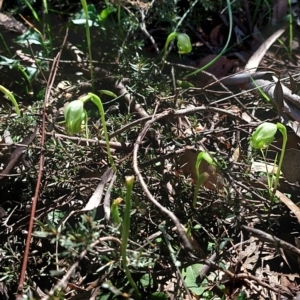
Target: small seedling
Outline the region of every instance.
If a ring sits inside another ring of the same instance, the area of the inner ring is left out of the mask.
[[[11,92],[7,89],[1,85],[0,86],[0,91],[4,93],[12,102],[15,108],[18,115],[20,115],[20,112],[18,104],[15,98]]]
[[[125,209],[123,221],[122,226],[122,245],[121,247],[122,265],[126,275],[127,279],[134,290],[135,290],[137,298],[140,299],[141,296],[137,287],[131,275],[130,271],[128,267],[127,258],[127,247],[130,228],[130,217],[132,198],[132,193],[134,182],[134,176],[128,176],[125,178],[125,182],[127,190],[125,200]]]
[[[119,198],[115,199],[111,205],[111,215],[112,221],[116,228],[117,227],[122,223],[119,212],[119,207],[120,203],[124,200],[122,198],[118,197]]]
[[[196,170],[196,174],[197,178],[196,184],[194,192],[193,203],[193,208],[197,207],[196,206],[197,200],[197,196],[200,188],[208,178],[209,174],[206,172],[200,174],[199,169],[201,163],[204,159],[209,165],[216,167],[217,167],[217,165],[208,153],[204,151],[203,151],[198,154],[195,166]]]

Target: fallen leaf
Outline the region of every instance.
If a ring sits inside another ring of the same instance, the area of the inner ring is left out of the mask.
[[[224,56],[221,56],[211,65],[204,70],[214,75],[215,77],[220,78],[227,76],[233,73],[233,71],[237,65],[237,60],[232,60],[228,59]],[[207,56],[200,60],[198,68],[199,67],[200,68],[211,62],[217,56],[212,54]]]
[[[293,212],[298,220],[299,224],[300,222],[300,210],[298,206],[292,201],[282,193],[281,192],[277,190],[275,194],[289,209]]]
[[[300,137],[293,132],[289,132],[287,135],[287,140],[286,149],[295,148],[299,148],[300,142]],[[282,147],[283,138],[281,134],[275,141],[274,139],[273,145],[279,148],[280,150]]]
[[[100,205],[104,189],[105,184],[110,181],[112,177],[114,172],[112,168],[108,168],[104,173],[101,178],[101,180],[99,184],[91,197],[88,202],[85,206],[81,211],[88,211],[98,207]]]
[[[220,46],[224,45],[224,36],[221,32],[221,27],[222,29],[223,24],[221,24],[213,28],[210,34],[210,40],[213,45],[217,47]]]
[[[300,182],[300,150],[293,148],[289,149],[288,148],[285,152],[281,170],[286,180],[292,183]]]

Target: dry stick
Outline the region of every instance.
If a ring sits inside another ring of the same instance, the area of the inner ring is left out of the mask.
[[[111,134],[109,134],[109,138],[111,139],[113,137],[118,135],[127,130],[136,125],[138,125],[147,121],[151,119],[153,117],[151,116],[146,116],[148,117],[144,117],[127,124],[114,132]]]
[[[169,110],[158,115],[153,117],[152,120],[147,121],[142,130],[138,136],[136,141],[134,145],[133,156],[133,167],[134,171],[140,182],[142,188],[148,198],[158,209],[169,217],[174,223],[185,248],[192,251],[192,247],[177,217],[170,211],[159,203],[152,195],[147,186],[139,169],[137,161],[138,161],[138,154],[139,146],[142,142],[144,137],[152,124],[161,119],[171,114],[173,111]]]
[[[144,10],[140,9],[141,20],[140,24],[140,28],[149,39],[151,42],[157,54],[159,54],[160,51],[154,39],[151,34],[147,31],[145,21],[145,17]]]
[[[32,236],[33,226],[37,203],[40,190],[43,170],[44,162],[44,155],[42,149],[40,156],[39,167],[39,171],[36,185],[35,194],[32,201],[32,205],[30,218],[29,222],[28,233],[26,243],[20,275],[17,293],[17,299],[22,299],[22,293],[27,265],[31,240]],[[43,105],[42,126],[41,147],[44,147],[45,139],[45,134],[46,112],[46,105],[49,98],[56,74],[58,65],[62,50],[61,49],[55,58],[50,72],[49,78],[46,89],[46,92]],[[63,44],[64,45],[66,41],[68,33],[68,29],[67,29]]]
[[[232,113],[228,110],[218,108],[214,107],[205,106],[196,107],[192,108],[178,110],[174,111],[174,115],[178,116],[187,115],[198,112],[203,111],[209,111],[216,112],[221,114],[225,114],[244,123],[248,124],[252,124],[252,126],[257,126],[257,123],[253,124],[247,122],[241,118],[236,114]],[[109,135],[109,139],[116,136],[136,125],[143,123],[152,119],[154,117],[151,115],[149,116],[143,109],[139,111],[142,114],[147,114],[147,115],[126,125]],[[86,142],[100,144],[98,145],[106,147],[105,141],[90,139],[78,137],[74,137],[56,133],[46,132],[46,134],[54,137],[67,139],[80,142]],[[110,142],[110,147],[116,149],[126,149],[131,150],[132,148],[131,143]]]
[[[280,239],[273,235],[267,233],[261,230],[249,227],[245,225],[242,225],[242,228],[249,232],[253,235],[261,240],[261,241],[269,243],[281,248],[295,255],[299,258],[300,258],[300,250],[296,247],[291,244]]]
[[[121,80],[116,82],[114,87],[118,89],[120,94],[123,95],[128,104],[129,108],[130,107],[132,106],[134,110],[138,112],[141,117],[148,117],[149,115],[143,108],[142,106],[134,101],[132,96],[128,91],[124,85],[125,82],[128,81],[130,80],[125,78]]]
[[[207,111],[216,112],[222,114],[224,114],[233,118],[234,119],[238,120],[243,123],[250,124],[252,123],[245,120],[236,114],[231,112],[229,111],[231,110],[222,109],[214,107],[206,106],[202,105],[202,106],[190,108],[182,109],[174,111],[174,115],[177,116],[188,115],[194,113],[196,113],[202,111]]]
[[[229,277],[233,279],[250,279],[256,282],[261,286],[278,293],[280,292],[279,290],[262,281],[258,278],[250,274],[243,273],[235,274],[229,271],[224,269],[220,269],[220,267],[215,263],[209,260],[204,260],[204,262],[203,263],[223,272]]]
[[[23,153],[25,148],[29,146],[28,145],[32,143],[36,136],[37,130],[37,125],[33,133],[25,138],[24,139],[21,144],[16,144],[16,148],[13,152],[9,161],[9,162],[6,167],[0,174],[0,181],[5,175],[9,175],[11,171],[14,167]]]
[[[223,81],[228,78],[230,79],[234,76],[238,77],[239,79],[238,73],[236,74],[230,75],[219,79],[214,75],[206,71],[202,71],[201,75],[202,73],[213,81],[202,88],[204,91],[208,91],[207,88],[212,85],[219,84],[226,92],[230,94],[233,99],[243,108],[245,112],[247,112],[250,117],[256,121],[260,121],[257,117],[253,116],[248,113],[248,110],[242,102],[234,95],[232,91],[231,91],[224,85]],[[185,68],[194,70],[198,69],[194,67],[177,64],[169,63],[166,62],[166,64]],[[240,83],[235,80],[230,80],[228,81],[232,84],[237,85]],[[250,79],[250,75],[246,77],[248,82]],[[241,75],[245,75],[244,71],[243,70],[240,74]],[[213,91],[211,92],[215,92],[217,91]]]
[[[55,138],[66,139],[74,141],[76,141],[79,143],[83,142],[87,143],[91,143],[100,145],[100,147],[102,147],[106,148],[106,142],[102,140],[90,139],[72,136],[69,136],[61,134],[50,132],[46,132],[46,134]],[[109,143],[110,147],[116,149],[128,150],[128,151],[132,150],[132,146],[130,143],[110,142]]]

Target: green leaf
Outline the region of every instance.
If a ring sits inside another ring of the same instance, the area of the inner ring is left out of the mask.
[[[8,67],[12,68],[20,62],[18,60],[10,59],[0,55],[0,65],[6,66],[10,66]]]
[[[246,293],[243,291],[241,291],[237,297],[236,300],[246,300]]]
[[[54,235],[50,232],[42,231],[35,231],[34,233],[37,237],[44,238]]]
[[[20,112],[18,104],[15,98],[11,92],[7,89],[4,87],[0,85],[0,91],[4,93],[12,102],[18,115],[20,115]]]
[[[40,18],[39,18],[38,14],[33,7],[32,8],[31,2],[36,2],[34,1],[30,1],[24,0],[24,3],[25,1],[27,7],[31,10],[31,12],[36,20],[36,21],[40,22]]]
[[[112,6],[108,6],[108,7],[102,10],[99,16],[99,20],[100,22],[106,20],[109,15],[114,12],[118,10],[116,8]]]
[[[148,288],[148,287],[153,285],[153,281],[152,277],[148,274],[146,274],[142,276],[140,280],[140,282],[144,288]]]
[[[180,87],[186,89],[192,87],[193,87],[195,86],[191,83],[187,81],[185,81],[177,80],[176,82],[179,88]]]
[[[25,45],[27,46],[28,44],[45,45],[49,43],[44,41],[41,35],[32,29],[30,29],[25,32],[25,33],[16,38],[17,43],[22,44],[20,45]]]
[[[26,67],[25,69],[29,79],[32,80],[36,77],[39,71],[40,70],[36,67]]]
[[[110,96],[114,98],[117,98],[117,95],[112,92],[108,90],[99,90],[100,93],[103,94]]]
[[[155,293],[151,294],[150,299],[153,300],[165,300],[169,299],[169,296],[166,294],[162,292],[153,292]]]
[[[57,209],[47,214],[47,219],[53,223],[53,224],[57,224],[61,221],[65,214],[60,210]]]
[[[207,289],[206,284],[206,280],[203,281],[200,286],[197,283],[197,277],[199,276],[199,272],[203,265],[201,264],[195,264],[188,267],[187,267],[185,271],[183,269],[182,274],[182,275],[186,284],[188,289],[194,293],[195,295],[200,296]]]

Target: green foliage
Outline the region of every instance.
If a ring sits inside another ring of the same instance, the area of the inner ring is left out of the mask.
[[[20,115],[20,112],[18,104],[15,98],[11,92],[7,89],[4,87],[0,85],[0,91],[4,93],[9,99],[13,104],[15,108],[18,115]]]
[[[204,265],[198,264],[188,266],[185,270],[182,271],[182,275],[184,278],[184,280],[188,289],[194,294],[197,296],[201,296],[205,291],[207,288],[207,281],[205,278],[199,287],[198,281],[199,271],[202,267]]]
[[[22,76],[27,84],[26,88],[27,88],[28,93],[32,91],[32,83],[31,83],[36,77],[38,73],[38,69],[34,66],[35,67],[26,66],[22,66],[20,62],[19,61],[14,59],[10,59],[6,57],[2,56],[0,56],[0,65],[5,66],[11,69],[14,69],[20,72]]]
[[[169,299],[169,297],[166,293],[160,292],[155,292],[151,294],[150,299],[153,300],[165,300]]]
[[[205,277],[199,284],[199,272],[203,266],[202,264],[193,264],[184,269],[183,269],[182,273],[185,283],[187,287],[193,294],[197,296],[201,296],[201,299],[212,299],[216,296],[209,289],[209,282]],[[220,285],[219,284],[219,289],[224,290],[224,286]]]
[[[202,265],[192,262],[181,244],[173,224],[170,219],[152,205],[139,184],[135,184],[133,193],[134,177],[127,178],[124,188],[124,176],[133,173],[130,148],[124,145],[134,145],[144,125],[130,104],[141,107],[150,115],[187,105],[204,102],[197,91],[198,83],[185,81],[183,72],[176,66],[173,78],[168,65],[162,73],[163,60],[150,49],[154,45],[141,28],[142,14],[146,28],[164,55],[173,41],[179,55],[174,54],[175,62],[183,63],[181,55],[192,52],[191,39],[194,43],[196,38],[188,26],[211,16],[209,9],[219,12],[226,7],[225,1],[130,1],[102,1],[92,4],[85,1],[69,2],[33,1],[27,0],[18,2],[27,7],[25,17],[37,27],[17,36],[16,41],[33,61],[15,57],[15,50],[7,42],[5,55],[0,56],[0,65],[5,70],[15,70],[22,75],[21,80],[12,77],[11,84],[26,85],[28,91],[35,91],[31,98],[14,87],[2,91],[8,96],[12,93],[22,105],[22,114],[13,120],[0,105],[0,136],[8,128],[15,143],[19,143],[31,133],[36,124],[41,125],[41,115],[46,114],[45,143],[41,148],[39,134],[33,143],[24,148],[24,154],[9,177],[0,181],[1,203],[10,215],[1,222],[0,267],[0,279],[13,294],[17,287],[25,235],[20,230],[26,230],[28,214],[23,207],[29,206],[35,191],[41,150],[45,158],[37,214],[23,293],[27,299],[35,299],[35,286],[44,285],[42,289],[44,293],[52,289],[79,259],[80,252],[88,250],[68,281],[82,289],[95,280],[99,283],[98,299],[130,298],[168,299],[168,293],[159,291],[175,274],[182,275],[189,291],[202,299],[212,299],[216,296],[210,288],[214,285],[223,290],[213,273],[199,284],[198,274]],[[140,146],[137,162],[150,192],[160,204],[176,215],[184,227],[188,222],[187,237],[197,243],[207,257],[217,250],[221,254],[216,266],[225,267],[227,235],[236,244],[236,225],[245,220],[236,219],[243,202],[235,192],[209,193],[205,190],[199,191],[205,180],[204,174],[199,174],[199,167],[204,160],[216,168],[216,164],[206,152],[199,153],[195,167],[197,179],[195,188],[189,179],[179,173],[169,154],[191,145],[198,147],[202,132],[193,131],[200,123],[207,127],[209,115],[206,111],[187,116],[193,134],[174,134],[173,119],[162,119],[152,125]],[[69,50],[64,48],[49,100],[44,111],[43,101],[51,64],[61,45],[66,26],[69,30],[67,41],[71,40],[81,50],[88,52],[82,63],[72,65]],[[108,168],[107,157],[110,165],[116,169],[113,179],[103,186],[101,197],[105,201],[92,213],[83,214],[82,207],[102,183],[102,174]],[[212,131],[206,136],[212,143],[208,144],[210,152],[216,141],[221,150],[218,162],[229,153]],[[117,80],[126,78],[123,82],[126,93],[118,96],[109,91]],[[0,154],[1,168],[9,162],[13,148],[3,150],[1,145]],[[68,79],[71,92],[61,93],[55,88],[59,82]],[[272,140],[263,141],[260,132],[250,143],[266,146]],[[65,299],[67,290],[56,290],[51,299]],[[182,284],[174,285],[175,297],[185,293]],[[62,23],[53,25],[49,12],[54,14]],[[248,200],[256,194],[240,192]],[[133,96],[131,104],[123,99],[129,94]],[[108,76],[96,71],[103,68],[108,71]],[[70,102],[64,109],[64,116],[60,110],[66,101]],[[222,132],[227,143],[230,132]],[[111,151],[111,147],[114,143],[122,146]],[[15,109],[19,112],[16,99],[12,98]],[[63,135],[64,118],[66,132],[72,137]],[[231,7],[227,5],[231,26]],[[241,166],[231,172],[241,172]],[[198,254],[195,248],[193,255],[204,258]],[[218,123],[227,122],[223,116]],[[277,129],[284,133],[284,129],[278,125]],[[199,209],[194,210],[198,198]],[[73,291],[78,296],[83,290]],[[79,77],[76,72],[78,68],[82,72]],[[108,220],[109,205],[112,213]],[[120,128],[122,133],[113,135]],[[190,200],[194,193],[192,206]]]
[[[93,4],[88,4],[83,6],[86,7],[82,9],[77,13],[75,14],[72,20],[73,23],[77,25],[85,25],[86,23],[87,18],[88,20],[88,25],[89,27],[94,26],[98,27],[100,23],[104,21],[113,13],[117,11],[117,10],[112,4],[107,1],[105,1],[106,7],[99,12],[98,12]]]
[[[31,1],[25,0],[24,1],[26,5],[30,10],[32,14],[36,20],[36,21],[40,22],[40,19],[37,12],[36,11],[33,7]],[[32,2],[34,2],[33,0]]]
[[[237,300],[246,300],[247,298],[245,291],[241,291],[238,295],[236,299]]]
[[[127,176],[125,179],[126,186],[127,190],[125,200],[125,209],[122,226],[122,244],[121,248],[122,264],[123,268],[125,271],[126,276],[130,284],[134,290],[138,299],[141,297],[140,293],[131,275],[130,271],[128,267],[127,256],[127,249],[130,227],[130,216],[131,210],[132,196],[132,192],[134,184],[134,176]]]
[[[124,200],[122,198],[118,198],[114,200],[111,206],[111,217],[114,224],[117,228],[121,223],[121,221],[119,213],[119,207],[120,203]]]

